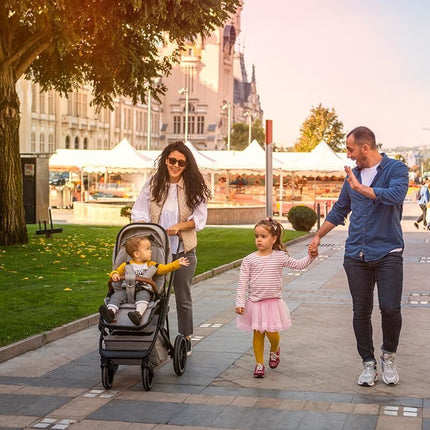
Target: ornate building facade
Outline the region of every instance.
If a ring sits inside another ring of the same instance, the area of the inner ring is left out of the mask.
[[[160,149],[172,141],[186,139],[200,149],[225,149],[229,128],[235,122],[246,122],[263,115],[258,96],[254,69],[250,82],[247,77],[243,53],[238,51],[236,41],[240,31],[241,7],[223,27],[216,30],[207,38],[199,38],[187,44],[181,54],[180,62],[174,65],[171,75],[161,78],[168,89],[160,104],[153,99],[147,104],[134,104],[125,96],[114,99],[114,110],[102,109],[98,114],[91,104],[91,87],[85,86],[63,98],[56,91],[41,92],[38,85],[23,79],[18,82],[17,89],[21,104],[20,153],[53,153],[57,148],[74,149],[111,149],[125,137],[136,149]],[[164,49],[172,50],[172,46]]]

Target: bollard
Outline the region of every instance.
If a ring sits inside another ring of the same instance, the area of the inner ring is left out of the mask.
[[[316,207],[317,221],[317,228],[319,231],[320,225],[320,203],[317,203]]]

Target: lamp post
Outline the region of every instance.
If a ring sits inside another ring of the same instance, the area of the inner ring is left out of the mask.
[[[250,145],[251,141],[251,137],[252,124],[253,114],[250,112],[245,112],[244,115],[244,117],[248,117],[249,119],[249,123],[248,140],[248,145]]]
[[[151,118],[151,89],[152,88],[148,87],[147,94],[147,150],[149,151],[151,147],[151,136],[152,132],[151,127],[152,123]]]
[[[152,129],[152,112],[151,114],[152,107],[151,102],[152,104],[152,89],[150,84],[148,84],[147,91],[147,150],[149,151],[151,147]],[[152,83],[158,87],[161,83],[161,79],[162,78],[158,77],[153,79]]]
[[[228,121],[227,128],[228,126],[227,135],[227,150],[230,150],[231,126],[231,107],[230,102],[227,102],[222,108],[223,110],[227,109],[227,115]]]
[[[188,88],[183,88],[179,90],[179,94],[185,94],[185,121],[184,136],[185,144],[188,140],[188,119],[189,99],[189,92]]]

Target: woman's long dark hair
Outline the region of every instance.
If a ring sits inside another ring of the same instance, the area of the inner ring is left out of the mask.
[[[204,180],[203,176],[200,172],[194,157],[190,149],[182,141],[178,141],[170,144],[164,148],[157,160],[157,169],[151,181],[152,198],[158,203],[164,201],[167,195],[170,183],[168,170],[166,164],[166,160],[172,152],[177,151],[183,154],[186,159],[186,166],[182,174],[184,182],[187,199],[187,206],[193,211],[201,202],[206,201],[210,198],[211,192]]]

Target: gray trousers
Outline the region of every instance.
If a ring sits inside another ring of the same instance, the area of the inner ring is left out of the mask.
[[[182,257],[187,257],[191,265],[182,267],[174,272],[174,277],[173,284],[175,295],[178,324],[178,332],[186,336],[193,334],[193,312],[192,305],[191,286],[197,263],[197,259],[195,249],[194,249],[186,253],[182,252],[178,254],[173,254],[173,260]]]
[[[114,307],[117,312],[120,306],[120,305],[127,302],[127,295],[126,288],[120,287],[114,287],[114,293],[110,296],[108,306],[110,305]],[[149,303],[152,297],[152,293],[145,289],[136,292],[135,297],[135,303],[142,302]]]

